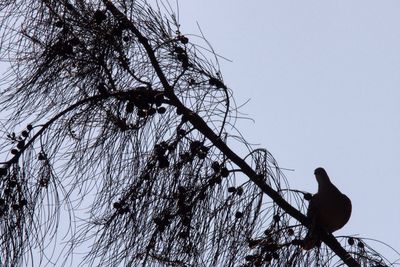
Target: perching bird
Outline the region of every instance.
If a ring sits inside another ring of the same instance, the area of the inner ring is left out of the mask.
[[[303,242],[303,249],[308,250],[316,246],[320,241],[315,227],[318,226],[329,233],[331,233],[343,227],[348,221],[350,217],[352,209],[351,201],[346,195],[342,194],[336,186],[332,184],[326,172],[323,168],[319,167],[314,172],[318,185],[318,192],[312,196],[308,207],[307,216],[311,222],[311,226]]]

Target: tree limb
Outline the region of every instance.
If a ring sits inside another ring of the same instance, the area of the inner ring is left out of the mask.
[[[201,117],[184,106],[184,105],[174,93],[173,88],[169,83],[162,70],[155,55],[151,46],[148,41],[131,21],[121,12],[117,8],[110,0],[103,0],[104,3],[111,12],[114,17],[122,21],[136,36],[145,49],[159,79],[165,90],[165,96],[169,98],[172,104],[184,114],[188,117],[188,119],[193,125],[197,129],[205,136],[233,162],[238,166],[249,179],[253,182],[279,206],[287,213],[304,225],[308,227],[310,224],[305,215],[291,205],[269,186],[265,182],[244,160],[227,146],[214,132]],[[351,267],[361,266],[356,261],[340,244],[332,235],[322,231],[321,239],[335,252],[337,256],[341,258],[344,263]]]

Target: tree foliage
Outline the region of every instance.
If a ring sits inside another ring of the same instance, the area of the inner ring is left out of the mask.
[[[234,127],[237,111],[231,91],[225,84],[218,66],[218,59],[202,36],[183,34],[173,8],[165,1],[125,1],[9,0],[0,2],[1,58],[11,66],[2,79],[0,107],[7,118],[2,124],[1,154],[4,158],[0,171],[0,266],[55,265],[69,266],[73,260],[83,266],[329,266],[345,264],[351,266],[384,266],[392,264],[358,237],[340,237],[338,242],[333,236],[323,233],[323,245],[306,253],[298,244],[307,231],[308,220],[304,215],[309,193],[289,189],[288,183],[271,154],[263,149],[253,149]],[[249,151],[240,157],[227,145],[236,142]]]

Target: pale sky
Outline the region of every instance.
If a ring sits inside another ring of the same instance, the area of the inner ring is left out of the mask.
[[[281,167],[293,168],[296,172],[285,172],[292,186],[298,189],[313,192],[318,188],[312,171],[319,166],[325,167],[333,182],[352,199],[353,213],[349,223],[342,229],[336,232],[337,235],[357,234],[383,241],[400,250],[400,210],[399,205],[400,177],[399,173],[400,163],[400,1],[307,1],[278,1],[186,0],[180,2],[180,21],[183,33],[198,33],[196,22],[201,26],[202,31],[217,52],[234,62],[220,61],[225,83],[233,90],[238,104],[251,100],[243,109],[256,122],[244,121],[237,124],[250,143],[257,143],[266,148],[274,155]]]
[[[217,52],[234,62],[221,61],[221,68],[225,83],[233,90],[238,105],[251,100],[242,110],[256,121],[240,121],[237,125],[248,141],[268,149],[276,158],[281,167],[295,169],[295,172],[285,172],[293,188],[315,192],[317,185],[312,171],[319,166],[325,167],[333,182],[352,199],[353,213],[349,223],[335,234],[355,234],[380,240],[400,250],[400,210],[399,205],[400,177],[399,173],[400,163],[400,1],[377,1],[366,0],[346,1],[341,0],[317,1],[283,1],[181,0],[180,4],[180,21],[183,33],[199,33],[196,25],[198,21],[204,34]]]

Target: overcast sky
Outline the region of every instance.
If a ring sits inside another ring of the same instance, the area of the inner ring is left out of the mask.
[[[275,156],[281,167],[293,168],[296,172],[285,172],[292,186],[298,189],[314,192],[318,188],[312,171],[318,166],[325,167],[333,182],[353,200],[353,213],[349,223],[336,234],[357,234],[386,242],[400,250],[400,210],[399,206],[400,176],[400,15],[400,1],[307,1],[279,1],[185,0],[180,2],[180,21],[184,33],[198,33],[196,22],[200,24],[202,31],[218,53],[234,62],[221,61],[225,83],[232,89],[239,104],[252,99],[242,110],[254,119],[256,123],[242,121],[238,125],[247,140],[266,148]]]
[[[313,192],[318,188],[312,171],[319,166],[325,167],[333,182],[353,200],[353,213],[349,223],[336,234],[356,234],[381,240],[400,250],[400,210],[399,206],[400,176],[400,103],[400,1],[341,0],[329,1],[282,1],[182,0],[180,4],[180,20],[183,33],[198,33],[196,22],[200,24],[202,31],[218,53],[234,62],[220,61],[225,82],[233,91],[238,104],[251,100],[242,110],[256,122],[242,121],[237,125],[248,141],[266,148],[275,156],[281,167],[295,169],[295,172],[285,172],[292,186],[298,189]]]

